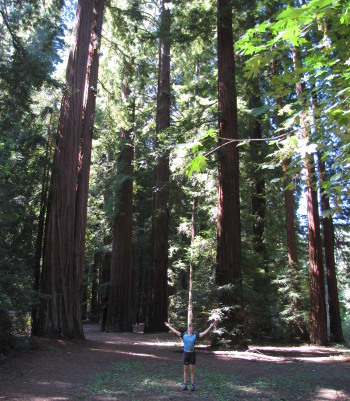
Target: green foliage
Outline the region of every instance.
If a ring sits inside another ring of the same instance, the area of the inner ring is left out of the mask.
[[[58,50],[62,47],[62,36],[63,30],[60,24],[60,16],[63,1],[46,1],[46,7],[42,7],[43,2],[24,1],[18,2],[9,1],[0,5],[1,18],[0,23],[0,136],[0,180],[1,184],[0,197],[0,222],[2,234],[0,241],[0,313],[2,317],[0,321],[1,344],[7,346],[10,335],[27,333],[30,322],[30,311],[37,298],[32,288],[33,272],[35,261],[35,250],[43,171],[47,166],[48,161],[46,157],[47,130],[51,122],[43,112],[54,98],[53,93],[57,84],[51,77],[55,65],[59,60]]]
[[[348,62],[349,50],[349,30],[348,19],[344,18],[339,19],[339,15],[346,15],[350,4],[327,0],[311,0],[300,8],[288,7],[276,13],[272,19],[264,22],[247,31],[243,37],[235,43],[236,50],[249,57],[245,68],[247,77],[259,74],[263,71],[271,74],[271,68],[270,61],[281,65],[281,70],[271,78],[271,92],[282,98],[289,97],[290,101],[277,111],[286,117],[282,130],[295,139],[297,135],[300,144],[301,138],[299,127],[300,111],[308,107],[311,95],[311,88],[315,91],[317,98],[317,104],[313,103],[313,118],[318,119],[315,133],[309,142],[297,147],[302,158],[305,152],[313,153],[323,140],[336,142],[339,163],[334,164],[334,168],[342,170],[337,180],[328,181],[327,191],[330,196],[337,192],[337,185],[350,179],[341,167],[348,161],[347,137],[343,135],[349,130],[349,118],[347,110],[349,104],[348,90],[349,68]],[[291,69],[287,57],[292,45],[304,51],[304,56],[298,70]],[[304,97],[300,103],[296,102],[293,96],[295,85],[301,78],[305,84]],[[291,151],[289,138],[283,141],[279,141],[280,150],[284,156]],[[317,127],[323,125],[327,128],[327,133],[318,132]],[[308,122],[311,128],[316,124],[309,115]],[[277,104],[273,108],[278,109]]]

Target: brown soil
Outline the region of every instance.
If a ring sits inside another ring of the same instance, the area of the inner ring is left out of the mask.
[[[197,353],[196,378],[196,392],[181,392],[182,375],[181,354],[181,344],[172,333],[153,334],[133,333],[100,333],[98,325],[86,324],[84,328],[86,341],[68,341],[41,339],[34,339],[35,350],[15,352],[0,361],[0,400],[15,401],[30,401],[87,400],[91,401],[132,400],[225,400],[229,401],[244,400],[262,401],[277,400],[316,400],[320,401],[333,400],[350,400],[350,350],[327,347],[301,346],[296,347],[260,346],[251,347],[245,352],[213,352],[208,350],[204,341],[199,345]]]

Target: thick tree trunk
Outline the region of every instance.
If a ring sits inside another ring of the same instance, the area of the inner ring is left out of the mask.
[[[133,134],[133,130],[127,130],[123,129],[121,132],[121,150],[118,162],[118,170],[117,179],[121,180],[120,189],[118,192],[120,196],[117,202],[117,214],[114,220],[113,227],[112,260],[108,310],[105,330],[108,332],[132,332],[132,230],[133,208],[133,161],[134,155]],[[122,89],[122,100],[127,101],[130,95],[130,91],[127,82],[130,77],[127,72],[124,76],[124,81]],[[133,124],[135,119],[135,108],[132,104],[131,118]]]
[[[103,15],[105,0],[95,0],[93,15],[92,28],[90,38],[89,55],[85,83],[83,121],[80,142],[80,146],[78,164],[78,178],[76,196],[75,238],[74,241],[75,245],[74,258],[74,271],[79,272],[79,277],[84,271],[84,260],[87,216],[88,196],[90,172],[92,144],[96,102],[99,64],[99,49],[102,32]]]
[[[239,189],[239,168],[238,149],[235,142],[227,144],[230,140],[238,139],[237,114],[237,104],[235,82],[235,63],[233,49],[232,14],[232,3],[228,0],[218,0],[217,4],[218,10],[218,21],[217,25],[218,39],[218,97],[219,119],[218,180],[218,203],[217,236],[216,283],[219,288],[219,301],[221,305],[230,307],[224,309],[225,315],[221,324],[225,327],[225,346],[240,346],[241,339],[237,331],[237,324],[243,323],[244,319],[243,307],[237,308],[236,306],[241,304],[242,300],[241,247],[241,235]],[[215,338],[212,346],[220,346],[221,339]]]
[[[238,139],[237,114],[237,105],[235,83],[235,69],[233,47],[232,16],[231,2],[227,0],[218,0],[218,95],[219,117],[219,144],[220,148],[218,152],[218,209],[216,282],[219,286],[241,281],[241,236],[239,190],[239,170],[238,149],[235,142],[228,145],[224,145],[230,140]]]
[[[51,182],[51,195],[49,203],[45,236],[45,246],[42,277],[42,293],[48,297],[43,299],[41,306],[40,325],[40,335],[55,336],[61,336],[65,338],[84,338],[81,320],[82,287],[83,275],[83,250],[85,238],[86,212],[88,178],[85,173],[89,170],[88,140],[84,135],[91,135],[93,122],[93,110],[94,106],[90,109],[89,102],[94,100],[89,93],[92,86],[87,81],[88,76],[90,80],[95,67],[90,66],[89,61],[93,63],[90,58],[89,47],[92,33],[94,10],[95,0],[79,0],[76,15],[66,76],[66,91],[62,100],[53,170]]]
[[[344,341],[340,312],[336,272],[336,268],[334,254],[334,228],[332,216],[322,217],[324,240],[325,259],[327,276],[328,298],[330,325],[330,340],[337,343],[343,343]],[[320,153],[318,153],[318,158],[319,176],[321,188],[323,183],[326,172],[326,167],[324,162]],[[330,204],[328,196],[321,189],[321,210],[324,212],[330,209]]]
[[[168,188],[169,178],[169,156],[168,151],[162,151],[154,171],[154,181],[151,247],[150,296],[146,323],[145,328],[145,332],[158,332],[167,331],[163,321],[167,321],[168,296],[167,283],[168,253],[169,209],[169,192]],[[160,37],[159,60],[158,90],[157,103],[156,130],[157,136],[162,133],[170,126],[170,15],[170,11],[167,7],[169,0],[161,0],[161,16]]]
[[[322,245],[320,229],[320,223],[318,207],[317,186],[315,163],[312,155],[308,154],[305,158],[305,178],[307,189],[307,209],[308,231],[309,259],[310,298],[310,342],[324,346],[327,342],[327,318],[325,296],[325,287]],[[306,121],[306,117],[303,112],[301,115],[301,132],[303,137],[309,139],[309,134]],[[300,61],[297,53],[297,49],[294,46],[292,50],[293,54],[294,71],[300,71]],[[302,101],[304,88],[304,84],[300,82],[296,84],[296,91],[299,99]]]

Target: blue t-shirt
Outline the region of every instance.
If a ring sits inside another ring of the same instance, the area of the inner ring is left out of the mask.
[[[194,352],[194,348],[197,338],[199,338],[199,334],[197,333],[190,335],[186,333],[181,333],[181,336],[184,342],[184,351],[187,352]]]

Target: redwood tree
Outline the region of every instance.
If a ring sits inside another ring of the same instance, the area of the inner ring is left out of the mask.
[[[134,156],[133,133],[133,129],[124,129],[121,130],[120,139],[120,153],[118,159],[117,175],[118,185],[118,198],[116,208],[116,215],[114,219],[113,226],[112,258],[110,286],[108,300],[108,309],[105,330],[108,332],[132,332],[132,230],[133,208],[133,160]],[[131,68],[127,68],[129,64],[124,59],[124,80],[122,86],[122,101],[127,102],[130,96],[129,81],[132,73]],[[135,119],[135,109],[134,102],[131,102],[130,110],[128,114],[130,120],[129,125],[132,125]]]
[[[90,38],[89,55],[85,83],[84,103],[83,114],[83,124],[81,133],[78,163],[78,178],[76,198],[75,244],[74,271],[80,271],[84,269],[84,258],[87,216],[88,195],[91,159],[91,155],[95,112],[98,78],[99,60],[99,49],[102,32],[103,14],[105,4],[105,0],[95,0],[92,27]]]
[[[266,201],[264,172],[258,169],[258,165],[262,163],[265,157],[264,146],[262,139],[262,131],[261,122],[259,117],[252,117],[252,120],[250,128],[250,155],[251,165],[253,169],[253,175],[252,179],[254,187],[251,202],[252,206],[253,224],[253,248],[261,258],[266,274],[268,271],[268,258],[266,246],[264,240],[265,228]],[[250,109],[258,108],[262,106],[260,98],[257,96],[258,90],[258,82],[251,80],[249,87],[251,93],[248,101],[248,105]]]
[[[42,296],[39,335],[60,336],[67,338],[85,338],[81,322],[81,314],[83,271],[83,249],[85,238],[86,205],[87,199],[88,168],[84,166],[85,162],[89,163],[89,153],[86,147],[90,140],[84,135],[91,135],[93,123],[94,103],[93,96],[96,89],[93,85],[93,75],[97,80],[97,69],[95,75],[96,58],[95,62],[90,58],[94,52],[89,49],[96,44],[93,27],[97,27],[97,21],[94,16],[100,18],[102,13],[103,3],[96,0],[79,0],[78,2],[66,75],[66,86],[61,105],[54,162],[51,180],[51,190],[48,208],[45,235],[45,246],[43,259],[42,282]]]
[[[157,101],[156,132],[157,137],[155,146],[159,151],[159,156],[154,169],[154,181],[152,215],[151,254],[150,285],[150,290],[147,317],[145,327],[145,331],[150,332],[156,332],[167,331],[164,323],[167,319],[168,294],[167,287],[168,247],[169,215],[169,191],[168,187],[169,179],[169,151],[159,149],[159,138],[170,125],[170,28],[171,16],[168,6],[170,2],[167,0],[161,0],[161,12],[159,54],[158,89]]]
[[[47,145],[46,144],[45,164],[42,176],[41,185],[42,185],[40,203],[40,211],[38,219],[38,230],[35,247],[35,258],[33,270],[33,290],[39,293],[40,285],[41,263],[45,223],[45,217],[47,209],[48,194],[50,181],[50,164],[52,160],[53,140],[52,130],[55,119],[54,113],[52,109],[49,107],[47,111],[50,113],[50,120],[48,128]],[[38,335],[38,313],[39,305],[35,303],[32,307],[31,316],[31,335]]]
[[[325,285],[322,246],[320,227],[320,221],[318,208],[317,185],[315,162],[312,154],[306,154],[304,161],[305,173],[305,178],[307,190],[307,212],[308,234],[309,262],[310,296],[310,341],[316,344],[325,345],[327,342],[327,320],[325,296]],[[305,139],[309,139],[309,134],[305,112],[302,112],[300,121],[301,129],[301,134]],[[293,57],[294,69],[299,75],[301,70],[300,59],[296,48],[294,45],[292,49]],[[299,98],[303,104],[304,88],[305,86],[303,82],[297,82],[296,87],[296,91]]]
[[[220,303],[230,307],[229,311],[225,310],[223,323],[228,333],[232,333],[235,326],[243,321],[243,309],[234,307],[241,302],[241,287],[242,283],[241,264],[241,234],[239,188],[239,168],[238,149],[235,142],[228,142],[238,139],[237,108],[235,81],[235,62],[233,50],[232,13],[232,4],[230,0],[218,0],[217,4],[218,62],[218,93],[219,127],[218,172],[218,202],[217,237],[216,284],[221,288]],[[233,289],[224,290],[224,289],[233,285]],[[231,335],[229,342],[234,340]]]
[[[324,189],[323,186],[326,180],[326,165],[323,152],[320,149],[317,153],[317,159],[319,179],[321,190],[321,209],[323,213],[322,220],[325,259],[328,295],[328,299],[330,326],[330,340],[339,343],[344,342],[340,312],[336,271],[335,257],[334,254],[334,230],[333,217],[329,212],[331,208],[329,198]],[[318,131],[322,131],[319,118],[317,114],[317,106],[318,102],[315,87],[313,87],[312,98],[312,105],[314,113],[315,125]]]
[[[322,219],[324,242],[325,261],[327,277],[328,298],[330,327],[330,340],[339,343],[344,342],[340,312],[336,271],[334,252],[335,248],[334,239],[334,227],[332,215],[324,215]],[[325,164],[320,153],[318,153],[318,160],[319,176],[321,188],[325,180],[326,168]],[[321,211],[325,212],[330,210],[330,203],[327,194],[321,189]]]

